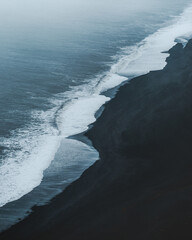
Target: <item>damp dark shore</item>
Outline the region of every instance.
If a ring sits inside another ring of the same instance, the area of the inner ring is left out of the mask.
[[[115,98],[105,105],[105,109],[92,128],[86,135],[92,140],[94,147],[100,152],[100,159],[84,173],[78,180],[74,182],[62,193],[53,199],[49,205],[34,208],[31,215],[5,232],[0,235],[1,240],[19,239],[38,240],[114,240],[170,240],[191,239],[192,235],[192,102],[192,39],[184,49],[180,43],[170,50],[170,56],[167,60],[168,64],[163,70],[150,73],[136,78],[120,88]]]

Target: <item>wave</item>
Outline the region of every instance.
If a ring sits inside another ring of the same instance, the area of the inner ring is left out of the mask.
[[[102,93],[108,90],[118,86],[123,82],[128,80],[134,76],[141,75],[153,70],[161,70],[166,64],[166,59],[169,53],[162,53],[168,50],[178,42],[185,44],[192,35],[192,6],[189,6],[180,16],[176,17],[172,23],[147,37],[138,44],[121,49],[121,52],[115,58],[115,62],[111,67],[109,71],[99,75],[95,78],[87,80],[84,84],[71,88],[69,91],[55,95],[54,99],[50,99],[52,107],[49,111],[38,111],[32,113],[32,122],[27,126],[22,129],[16,130],[11,133],[11,137],[1,139],[1,145],[5,147],[4,154],[4,158],[0,167],[0,207],[7,203],[18,199],[31,191],[40,184],[43,178],[43,173],[49,166],[53,160],[62,139],[86,131],[89,125],[96,120],[95,114],[100,107],[111,99]]]

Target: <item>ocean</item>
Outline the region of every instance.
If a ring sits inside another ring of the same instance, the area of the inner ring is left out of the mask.
[[[165,60],[168,55],[167,51],[179,41],[184,45],[192,35],[192,2],[188,0],[163,0],[159,1],[145,0],[135,0],[133,5],[131,0],[110,1],[106,0],[96,2],[83,0],[66,2],[61,0],[26,0],[16,0],[10,1],[0,0],[0,30],[1,34],[0,43],[0,165],[0,231],[4,230],[29,214],[31,207],[46,204],[82,174],[83,171],[99,159],[98,153],[87,139],[80,134],[86,131],[91,124],[95,122],[100,108],[113,97],[112,90],[136,76],[155,70],[162,69],[166,64]]]

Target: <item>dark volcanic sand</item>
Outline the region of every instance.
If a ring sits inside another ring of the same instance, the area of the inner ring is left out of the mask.
[[[168,64],[163,71],[156,71],[134,79],[119,89],[116,97],[107,104],[104,111],[92,128],[87,134],[92,141],[96,149],[100,152],[101,160],[85,171],[81,178],[69,186],[63,193],[58,196],[47,206],[35,208],[33,213],[23,221],[13,227],[0,236],[1,240],[23,239],[32,240],[97,240],[167,240],[192,239],[192,41],[190,41],[184,50],[181,44],[177,44],[170,52],[171,56],[167,59]]]

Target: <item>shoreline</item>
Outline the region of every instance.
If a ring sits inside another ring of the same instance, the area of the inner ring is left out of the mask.
[[[192,118],[191,110],[192,102],[191,92],[192,88],[192,39],[183,50],[182,44],[178,44],[169,51],[170,55],[167,60],[167,66],[162,70],[154,71],[142,76],[136,77],[119,89],[115,97],[106,106],[103,112],[86,134],[92,141],[94,146],[100,154],[100,159],[84,172],[80,178],[71,184],[60,194],[53,199],[50,204],[40,207],[34,207],[32,214],[22,221],[0,235],[1,240],[16,239],[20,240],[25,239],[63,239],[67,240],[110,239],[156,240],[165,239],[179,239],[192,237],[191,227],[192,213],[191,195],[192,191],[192,180],[190,170],[192,166],[191,160],[192,154],[191,148],[192,132],[191,122]]]
[[[97,152],[90,143],[87,137],[83,137],[82,134],[81,139],[76,137],[61,140],[61,145],[58,150],[55,156],[55,160],[50,165],[44,172],[44,176],[42,181],[39,186],[38,186],[28,193],[17,200],[8,203],[0,208],[0,233],[5,231],[30,215],[34,206],[45,206],[50,203],[53,198],[64,191],[66,187],[79,178],[83,172],[97,160]],[[65,161],[61,157],[65,152],[66,145],[70,147],[71,146],[76,146],[76,152],[81,154],[81,156],[77,157],[70,163],[68,163],[68,159],[64,155]],[[78,160],[75,164],[74,160]]]
[[[88,161],[91,163],[89,164],[85,162],[89,162],[85,160],[81,167],[77,166],[73,166],[73,173],[74,177],[71,179],[66,178],[67,180],[62,185],[63,187],[58,188],[56,183],[55,189],[51,183],[47,183],[48,179],[47,173],[52,166],[52,162],[49,167],[45,171],[45,175],[40,185],[35,188],[30,192],[23,196],[17,200],[10,202],[3,206],[0,210],[0,216],[2,213],[3,217],[8,220],[0,226],[0,233],[7,231],[13,226],[24,220],[28,216],[32,213],[32,209],[38,206],[45,206],[49,204],[52,200],[54,198],[65,190],[67,186],[68,186],[80,177],[83,172],[91,166],[94,162],[98,160],[98,159],[91,157],[95,160]],[[61,145],[58,150],[55,157],[58,163],[57,155],[61,148],[62,150],[62,142],[66,140],[67,141],[74,140],[86,145],[91,151],[92,147],[96,152],[98,151],[94,148],[90,139],[84,134],[91,129],[94,123],[88,124],[88,130],[68,137],[61,140]],[[110,97],[110,99],[114,98],[117,91],[122,85],[126,84],[127,80],[118,86],[108,90],[101,94],[107,97]],[[95,114],[95,118],[98,119],[101,115],[104,109],[104,104],[97,110]],[[14,213],[12,215],[6,214],[11,211]],[[43,192],[43,196],[47,195],[46,197],[42,197],[42,190]],[[46,190],[46,188],[50,188],[50,190]],[[71,173],[66,175],[72,175]],[[60,184],[61,181],[57,183]],[[82,169],[84,170],[77,170]]]
[[[115,51],[115,55],[111,60],[106,72],[105,70],[91,78],[90,84],[91,88],[91,93],[96,93],[98,97],[102,95],[107,97],[115,94],[117,89],[126,82],[128,76],[129,80],[133,77],[132,74],[140,75],[146,73],[150,70],[157,70],[165,66],[165,59],[168,55],[167,53],[161,54],[166,50],[172,47],[177,42],[186,43],[186,42],[190,35],[185,33],[191,30],[190,26],[191,20],[191,5],[184,8],[179,15],[175,16],[175,19],[158,26],[158,30],[155,26],[154,31],[146,34],[139,40],[134,41],[134,45],[127,43],[125,48],[122,49],[118,52]],[[73,136],[79,128],[83,130],[82,120],[85,121],[86,129],[88,129],[88,122],[90,123],[93,119],[98,118],[104,109],[104,107],[100,108],[100,110],[95,113],[99,106],[95,109],[94,106],[99,99],[95,99],[97,101],[90,102],[94,100],[90,98],[96,94],[92,94],[89,99],[89,87],[87,86],[88,81],[85,85],[74,86],[67,95],[71,99],[77,99],[83,97],[88,97],[86,102],[80,100],[80,104],[75,101],[72,105],[71,111],[67,112],[67,108],[63,108],[64,111],[58,110],[56,116],[54,116],[53,126],[61,132],[67,130],[67,137],[71,131]],[[35,163],[30,167],[28,167],[29,171],[27,173],[23,166],[17,170],[21,172],[20,180],[25,179],[25,176],[30,176],[32,172],[30,169],[34,168],[38,170],[39,163],[45,162],[54,151],[47,151],[54,146],[52,141],[47,141],[51,143],[47,149],[47,144],[43,145],[39,148],[37,147],[40,151],[42,161]],[[11,183],[6,185],[7,181],[2,180],[2,196],[8,196],[8,200],[12,194],[14,196],[23,189],[24,193],[25,194],[29,188],[25,188],[25,184],[21,184],[26,181],[21,181],[19,191],[11,191],[9,195],[6,193],[12,189],[8,186],[12,186],[17,180],[17,174],[12,176],[12,171],[10,171],[10,177],[8,177]],[[36,138],[30,140],[30,144],[23,145],[20,153],[32,152],[26,146],[29,146],[36,142]],[[89,145],[89,142],[83,137],[77,136],[69,137],[69,139],[77,139]],[[35,171],[33,172],[34,178],[32,175],[31,180],[35,178],[35,174],[39,177],[39,184],[42,179],[40,176],[42,176],[43,170],[41,172]],[[84,117],[81,113],[88,108],[89,108]],[[42,130],[37,132],[44,132],[43,128],[50,129],[43,125],[42,124]],[[73,159],[73,150],[75,147],[73,145],[71,153],[71,159]],[[88,117],[89,111],[93,112]],[[73,116],[73,112],[77,112],[75,116]],[[62,128],[62,122],[66,127]],[[14,139],[11,140],[14,147]],[[29,156],[33,156],[33,151]],[[28,181],[32,183],[29,177]],[[72,114],[73,118],[69,118]],[[66,123],[64,119],[68,119]],[[61,158],[65,161],[65,157]],[[18,157],[18,161],[22,160]],[[8,171],[12,168],[8,167]],[[38,186],[34,184],[32,187]],[[14,211],[14,207],[10,212]],[[31,138],[26,137],[26,140]],[[28,161],[33,163],[35,161]],[[57,181],[55,185],[57,188]],[[93,123],[89,126],[92,127]],[[118,87],[112,88],[118,85]],[[183,36],[179,38],[178,36]],[[15,208],[19,211],[17,207]]]

